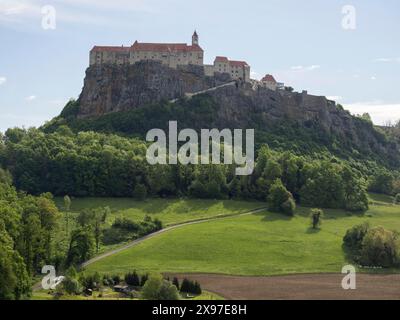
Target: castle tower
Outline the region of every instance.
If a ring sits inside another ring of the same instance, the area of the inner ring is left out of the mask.
[[[192,37],[192,45],[199,45],[199,37],[196,31],[194,31],[194,33]]]

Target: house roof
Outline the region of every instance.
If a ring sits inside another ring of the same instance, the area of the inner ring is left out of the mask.
[[[93,51],[98,52],[102,51],[101,52],[107,51],[105,52],[129,52],[130,48],[131,47],[117,46],[94,46],[92,50]]]
[[[168,52],[203,52],[203,49],[198,45],[188,45],[184,43],[175,43],[167,44],[169,43],[164,44],[160,43],[140,43],[136,41],[131,47],[117,46],[94,46],[92,51],[97,52],[118,52],[141,51],[145,51]]]
[[[169,52],[203,52],[203,49],[198,45],[188,45],[185,43],[140,43],[136,41],[131,47],[132,51],[146,51]]]
[[[215,62],[223,62],[228,63],[229,61],[227,57],[219,56],[218,55],[215,59]]]
[[[230,60],[226,57],[222,56],[217,56],[215,60],[215,62],[226,63],[228,63],[232,66],[239,67],[245,67],[249,65],[244,61],[238,61]]]
[[[246,67],[249,65],[244,61],[229,61],[230,65],[233,66],[242,67]]]
[[[270,82],[277,83],[275,79],[272,75],[267,74],[261,81],[268,82]]]

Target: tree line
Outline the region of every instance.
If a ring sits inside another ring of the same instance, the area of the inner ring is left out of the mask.
[[[0,164],[11,173],[17,189],[36,195],[46,192],[59,196],[69,195],[79,197],[86,196],[135,197],[139,199],[156,196],[166,197],[171,196],[190,196],[198,198],[227,199],[254,199],[269,202],[274,210],[283,211],[291,211],[296,203],[312,207],[343,208],[352,211],[363,211],[369,208],[365,190],[368,185],[366,177],[358,170],[335,157],[318,159],[295,155],[290,152],[279,152],[270,150],[265,144],[258,149],[254,175],[238,177],[234,173],[235,165],[149,165],[146,160],[146,143],[137,139],[92,132],[73,133],[68,127],[62,126],[55,132],[47,134],[37,129],[9,129],[1,140],[0,149]],[[272,194],[276,194],[281,200],[274,200]],[[282,208],[280,201],[286,202]]]

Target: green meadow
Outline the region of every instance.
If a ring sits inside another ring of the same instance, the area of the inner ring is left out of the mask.
[[[296,216],[292,218],[266,211],[245,216],[231,217],[180,227],[149,239],[136,246],[103,259],[87,267],[88,272],[97,271],[101,273],[122,273],[135,269],[141,272],[202,273],[212,273],[242,275],[271,275],[303,273],[340,272],[343,265],[347,263],[346,256],[342,247],[342,239],[347,229],[366,221],[373,226],[380,225],[390,229],[400,231],[400,206],[394,206],[390,197],[370,195],[371,209],[363,215],[356,215],[340,210],[326,210],[321,228],[317,231],[310,228],[309,208],[298,207]],[[199,205],[206,207],[204,200],[199,200]],[[177,213],[170,212],[172,217]]]
[[[158,218],[166,226],[197,220],[211,218],[218,216],[233,215],[264,207],[267,205],[262,202],[249,201],[219,200],[191,199],[163,199],[157,198],[144,201],[137,201],[131,198],[76,198],[72,200],[70,211],[74,215],[85,209],[93,209],[101,207],[110,207],[112,215],[108,217],[108,222],[111,224],[116,217],[125,217],[137,221],[142,221],[147,214],[153,218]],[[55,201],[60,210],[64,209],[63,198],[56,198]]]

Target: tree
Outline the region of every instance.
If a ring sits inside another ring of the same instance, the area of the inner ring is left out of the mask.
[[[312,226],[313,229],[317,229],[320,226],[322,222],[322,218],[324,214],[323,210],[321,209],[312,209],[310,214]]]
[[[72,295],[79,295],[82,291],[82,286],[81,286],[79,281],[75,278],[72,278],[67,276],[63,281],[62,284],[64,290],[67,294]]]
[[[192,293],[196,295],[200,295],[202,294],[202,290],[200,285],[196,280],[194,283],[193,281],[192,289]]]
[[[168,281],[163,279],[161,275],[151,275],[144,285],[142,289],[142,298],[148,300],[178,300],[179,296],[178,291],[175,285]]]
[[[174,285],[169,281],[163,280],[160,289],[159,288],[158,299],[156,300],[179,300],[179,294],[178,290],[175,285]]]
[[[173,282],[172,282],[176,287],[179,291],[180,289],[179,281],[177,277],[174,277]]]
[[[90,227],[80,227],[72,232],[71,236],[70,243],[67,255],[67,265],[71,266],[72,265],[77,265],[89,259],[93,255],[95,247],[95,240],[92,231]]]
[[[20,254],[12,249],[13,241],[6,231],[4,225],[0,219],[0,300],[10,300],[19,299],[30,294],[30,279],[24,262]]]
[[[134,190],[134,197],[138,200],[142,201],[146,199],[147,195],[147,190],[145,185],[140,183],[137,183]]]
[[[400,248],[399,233],[384,229],[383,227],[376,227],[368,231],[363,240],[360,260],[364,265],[371,266],[378,266],[386,268],[399,266]]]
[[[343,167],[340,164],[324,161],[310,164],[304,167],[301,173],[304,183],[300,190],[300,201],[303,205],[311,207],[332,208],[343,208],[345,205],[345,193],[342,172]]]
[[[142,275],[140,283],[140,286],[143,287],[147,281],[149,277],[149,275],[147,274],[143,274],[145,275]]]
[[[377,173],[377,174],[373,176],[369,186],[369,191],[379,193],[391,195],[393,190],[393,183],[394,179],[392,175],[389,172],[382,170]]]
[[[64,198],[64,205],[65,213],[66,227],[66,231],[67,237],[69,234],[69,213],[71,205],[71,200],[69,196],[67,195],[65,195]]]
[[[131,272],[133,273],[130,272],[125,275],[125,281],[127,285],[133,286],[137,287],[140,286],[140,279],[136,271]]]
[[[354,252],[361,250],[364,238],[370,229],[370,226],[368,222],[358,225],[355,226],[348,230],[347,231],[343,239],[344,244],[346,247]]]
[[[268,204],[270,210],[277,212],[282,212],[289,215],[294,215],[295,207],[292,195],[285,187],[280,179],[276,179],[272,185],[269,191],[269,195],[267,199]]]

